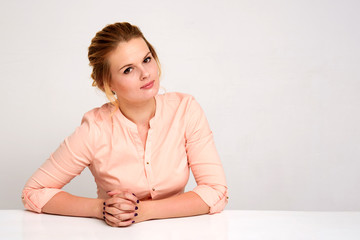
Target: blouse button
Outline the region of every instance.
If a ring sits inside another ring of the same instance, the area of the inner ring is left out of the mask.
[[[155,191],[155,188],[152,188],[153,191]]]
[[[146,162],[146,164],[149,164],[149,162]]]

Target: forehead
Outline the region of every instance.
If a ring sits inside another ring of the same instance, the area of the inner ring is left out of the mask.
[[[123,66],[128,64],[132,64],[140,61],[142,62],[144,58],[149,51],[149,49],[145,41],[141,38],[135,38],[125,42],[123,42],[119,43],[115,50],[113,51],[109,54],[108,59],[110,63],[111,68],[115,68],[117,69]]]

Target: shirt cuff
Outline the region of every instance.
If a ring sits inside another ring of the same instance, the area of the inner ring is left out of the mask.
[[[41,189],[24,189],[22,193],[22,201],[26,209],[39,213],[41,213],[41,211],[44,205],[56,194],[63,191],[63,190],[59,189],[49,188],[45,188]]]
[[[221,189],[216,189],[212,187],[205,185],[199,185],[193,189],[193,193],[194,192],[199,195],[202,199],[210,208],[210,209],[209,213],[212,214],[221,212],[225,207],[228,202],[228,190],[226,186],[221,186],[216,188],[220,188]]]

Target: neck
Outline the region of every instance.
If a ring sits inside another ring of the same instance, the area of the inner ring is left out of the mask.
[[[156,106],[156,102],[154,97],[150,100],[145,102],[133,104],[134,103],[130,104],[124,101],[119,101],[119,105],[120,109],[124,116],[133,122],[137,125],[144,125],[148,126],[150,120],[155,114]]]

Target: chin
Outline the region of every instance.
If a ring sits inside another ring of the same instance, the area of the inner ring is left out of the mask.
[[[153,87],[155,88],[153,88],[146,92],[142,94],[142,100],[145,101],[149,100],[153,98],[158,94],[159,88]]]
[[[159,91],[159,81],[156,81],[152,89],[149,89],[149,93],[148,91],[149,95],[151,95],[153,97],[157,95]]]

